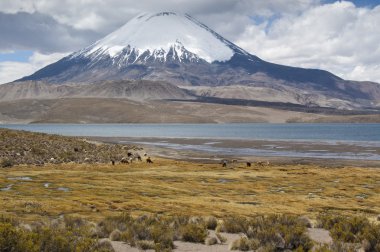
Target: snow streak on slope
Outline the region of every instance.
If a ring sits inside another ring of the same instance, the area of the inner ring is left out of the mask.
[[[73,55],[72,57],[81,55],[86,57],[93,56],[97,57],[107,55],[113,58],[120,57],[123,53],[128,52],[127,57],[133,52],[137,58],[145,53],[161,61],[165,61],[170,51],[172,56],[177,56],[178,59],[200,58],[210,63],[217,61],[228,61],[233,55],[235,50],[240,48],[231,47],[233,44],[223,39],[217,34],[200,23],[194,21],[190,16],[169,12],[163,12],[156,14],[147,13],[138,16],[131,20],[119,29],[87,48]]]

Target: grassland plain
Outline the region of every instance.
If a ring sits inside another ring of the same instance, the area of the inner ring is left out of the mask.
[[[380,177],[379,168],[372,162],[371,167],[345,162],[336,167],[335,162],[327,163],[254,163],[248,168],[245,163],[231,162],[225,168],[219,163],[184,161],[152,157],[153,163],[146,162],[147,156],[127,164],[120,162],[131,152],[145,152],[140,148],[129,145],[116,145],[87,141],[82,139],[6,130],[0,130],[0,165],[0,251],[136,251],[150,248],[156,251],[216,251],[241,250],[270,251],[308,251],[313,248],[317,251],[380,251]]]
[[[56,217],[63,214],[74,214],[90,219],[98,220],[105,217],[126,212],[136,215],[147,213],[163,213],[170,215],[206,216],[211,215],[218,217],[237,216],[253,216],[258,214],[281,213],[301,215],[307,215],[312,218],[320,212],[329,211],[342,214],[352,215],[360,213],[374,219],[380,212],[380,174],[378,168],[358,168],[354,167],[326,168],[313,165],[277,165],[245,167],[245,164],[237,164],[224,168],[219,164],[205,164],[155,158],[153,165],[142,162],[135,162],[129,165],[121,164],[112,165],[108,164],[47,164],[43,166],[21,165],[0,170],[0,202],[1,206],[0,213],[28,220],[35,220]]]

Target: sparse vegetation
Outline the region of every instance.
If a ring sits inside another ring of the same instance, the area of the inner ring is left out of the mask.
[[[13,166],[14,164],[14,163],[11,159],[3,158],[5,159],[0,159],[0,167],[3,168],[8,168]]]
[[[207,234],[207,230],[205,226],[201,224],[190,223],[181,227],[180,226],[180,230],[181,236],[183,241],[199,243],[204,243],[208,233]]]
[[[174,241],[181,241],[211,244],[220,243],[230,243],[222,232],[233,233],[243,236],[230,247],[239,250],[277,251],[291,250],[296,251],[309,251],[314,246],[306,233],[306,228],[315,226],[308,217],[317,218],[317,226],[329,230],[334,242],[330,245],[315,247],[316,251],[347,251],[361,247],[366,251],[380,251],[380,228],[377,217],[380,211],[380,190],[378,183],[380,176],[377,169],[344,167],[327,169],[313,165],[271,165],[262,170],[254,162],[251,167],[237,164],[233,172],[227,171],[218,164],[203,164],[154,158],[154,165],[136,161],[127,166],[123,164],[110,165],[108,158],[128,151],[130,147],[94,145],[78,139],[37,134],[33,137],[40,140],[14,144],[7,142],[0,146],[1,167],[4,160],[16,161],[11,169],[0,169],[0,213],[16,217],[18,221],[7,218],[0,218],[0,251],[9,251],[2,248],[10,248],[14,251],[106,251],[113,251],[110,241],[123,241],[140,249],[154,249],[158,251],[169,251],[174,249]],[[54,148],[53,141],[69,141],[63,143],[67,151]],[[79,164],[90,153],[101,158]],[[0,130],[0,137],[9,136],[13,131]],[[31,142],[38,145],[32,152],[27,146]],[[208,236],[208,230],[215,230],[216,239]],[[90,164],[95,160],[104,160],[107,164]],[[17,165],[25,161],[32,160],[32,165]],[[26,140],[34,133],[18,132],[17,134],[26,134]],[[75,163],[58,163],[73,159]],[[27,154],[21,154],[19,148],[24,148]],[[41,166],[54,153],[53,159]]]
[[[27,230],[16,225],[16,223],[3,218],[0,221],[0,251],[8,252],[22,252],[26,251],[30,252],[49,251],[69,251],[67,252],[75,251],[79,252],[84,251],[102,252],[113,251],[113,248],[105,243],[99,243],[96,238],[91,237],[87,225],[72,228],[70,224],[65,225],[64,219],[62,225],[50,225],[38,226],[31,230]]]
[[[98,144],[90,143],[82,139],[73,137],[67,137],[55,135],[49,135],[41,133],[36,133],[4,129],[0,129],[0,158],[0,167],[11,167],[18,164],[30,164],[41,165],[49,163],[58,164],[71,162],[80,163],[107,163],[112,160],[120,160],[127,155],[128,150],[138,150],[138,148],[133,146],[126,146],[111,144]]]
[[[354,246],[358,244],[361,244],[364,250],[369,252],[371,251],[380,252],[380,224],[372,223],[366,218],[363,216],[347,216],[332,214],[325,213],[318,216],[318,226],[329,230],[332,237],[334,241],[333,249],[337,250],[337,248],[347,246]]]

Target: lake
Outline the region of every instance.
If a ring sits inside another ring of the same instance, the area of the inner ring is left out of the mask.
[[[40,124],[14,125],[0,125],[0,127],[69,136],[104,137],[114,137],[113,141],[119,143],[133,143],[139,145],[153,146],[159,150],[156,154],[164,154],[169,157],[177,157],[189,152],[209,155],[266,156],[309,158],[372,160],[380,160],[380,124]]]
[[[296,140],[309,141],[313,140],[326,141],[367,141],[380,142],[380,124],[35,124],[19,125],[13,124],[9,125],[5,124],[0,126],[6,128],[39,132],[69,136],[91,136],[114,137],[152,137],[175,138],[203,138],[265,140]]]

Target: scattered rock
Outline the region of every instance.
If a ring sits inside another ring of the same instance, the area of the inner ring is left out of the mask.
[[[207,238],[205,244],[210,246],[213,245],[217,244],[218,242],[218,240],[214,237],[210,237],[212,238]]]

